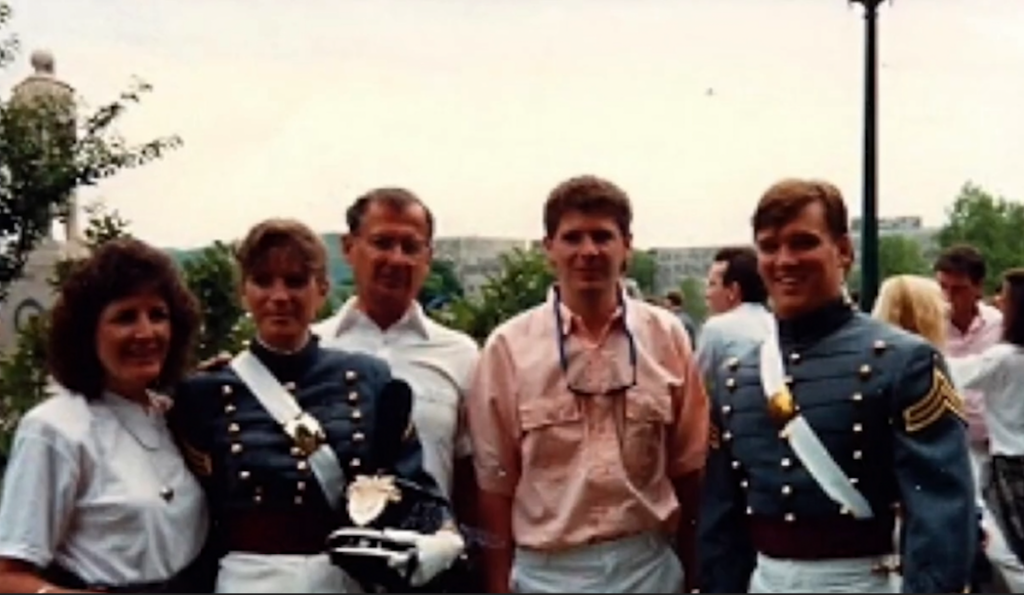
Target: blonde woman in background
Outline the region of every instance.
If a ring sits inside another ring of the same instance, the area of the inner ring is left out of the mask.
[[[948,305],[937,282],[930,278],[914,275],[899,275],[887,278],[881,286],[877,300],[873,310],[873,317],[889,323],[922,337],[941,349],[945,343],[946,325]]]

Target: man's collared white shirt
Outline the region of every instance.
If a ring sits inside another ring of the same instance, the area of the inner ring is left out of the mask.
[[[451,496],[454,459],[471,455],[471,447],[465,425],[464,400],[471,377],[479,356],[479,347],[469,336],[436,323],[425,314],[419,304],[414,302],[405,315],[388,329],[383,330],[357,306],[357,298],[353,297],[346,302],[338,312],[313,326],[313,332],[319,336],[323,346],[352,352],[360,352],[376,355],[390,364],[394,376],[408,382],[414,392],[413,419],[424,450],[424,467],[433,475],[447,495]]]

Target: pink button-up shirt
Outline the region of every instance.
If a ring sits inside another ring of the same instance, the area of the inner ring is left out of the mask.
[[[945,354],[950,357],[960,357],[979,354],[1001,341],[1003,329],[1003,315],[998,309],[983,303],[979,303],[979,312],[966,331],[962,332],[951,322],[947,322],[947,334]],[[984,418],[984,395],[976,390],[961,390],[965,403],[965,415],[968,422],[969,435],[972,442],[985,442],[989,438]]]
[[[616,395],[580,396],[570,391],[559,361],[558,332],[566,333],[576,349],[602,349],[618,345],[609,356],[617,367],[628,366],[628,350],[621,349],[623,332],[621,315],[601,337],[581,337],[582,330],[566,308],[562,314],[564,329],[556,329],[553,297],[548,302],[515,317],[497,329],[486,343],[466,405],[478,482],[483,490],[513,497],[513,537],[517,546],[541,550],[559,550],[655,530],[674,531],[680,506],[671,480],[703,468],[708,438],[708,403],[685,328],[671,312],[633,299],[625,299],[625,318],[637,345],[637,385]]]

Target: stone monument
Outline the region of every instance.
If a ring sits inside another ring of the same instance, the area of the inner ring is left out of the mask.
[[[12,88],[11,101],[13,105],[45,110],[39,117],[56,117],[59,121],[59,128],[42,127],[44,135],[48,130],[58,130],[62,134],[73,140],[76,134],[76,119],[75,92],[72,86],[56,77],[54,56],[48,50],[36,50],[31,54],[30,62],[34,72]],[[81,241],[79,235],[79,219],[77,197],[73,193],[69,198],[66,220],[64,226],[63,241],[69,249],[78,248]],[[53,142],[57,140],[44,138],[42,142]]]
[[[86,245],[82,237],[79,220],[77,198],[73,193],[69,199],[67,214],[63,227],[63,234],[57,235],[52,232],[43,238],[35,249],[28,257],[22,278],[11,285],[7,296],[0,308],[0,353],[9,353],[16,345],[18,331],[22,329],[32,317],[45,312],[54,302],[54,291],[49,281],[54,273],[57,263],[68,257],[79,257],[86,253]],[[70,85],[56,77],[54,56],[46,50],[37,50],[31,54],[30,62],[34,72],[19,83],[12,89],[10,102],[14,105],[30,106],[43,105],[57,108],[63,116],[69,133],[73,135],[76,122],[74,90]]]

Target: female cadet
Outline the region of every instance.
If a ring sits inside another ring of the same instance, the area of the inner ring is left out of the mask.
[[[164,412],[169,400],[153,391],[179,382],[198,326],[197,306],[167,255],[135,239],[108,241],[74,270],[62,287],[52,314],[48,354],[52,396],[29,411],[19,423],[5,477],[0,514],[0,591],[26,593],[78,589],[131,592],[204,592],[213,584],[202,584],[200,555],[207,533],[207,510],[201,488],[187,468],[165,424]]]
[[[217,592],[345,592],[358,589],[346,573],[334,566],[325,551],[330,531],[349,523],[345,497],[354,478],[376,467],[382,448],[394,452],[396,475],[433,494],[441,515],[450,518],[450,508],[431,476],[423,470],[420,443],[403,425],[390,447],[374,439],[380,420],[387,417],[389,407],[381,403],[394,383],[386,363],[374,357],[321,348],[309,327],[327,296],[326,251],[321,241],[306,225],[290,220],[270,220],[253,227],[238,249],[243,301],[256,326],[256,340],[225,367],[200,374],[182,384],[176,397],[174,425],[193,468],[203,480],[209,494],[215,534],[224,553],[217,578]],[[455,531],[445,530],[412,538],[420,559],[411,582],[420,586],[448,567],[462,552],[462,540]]]

